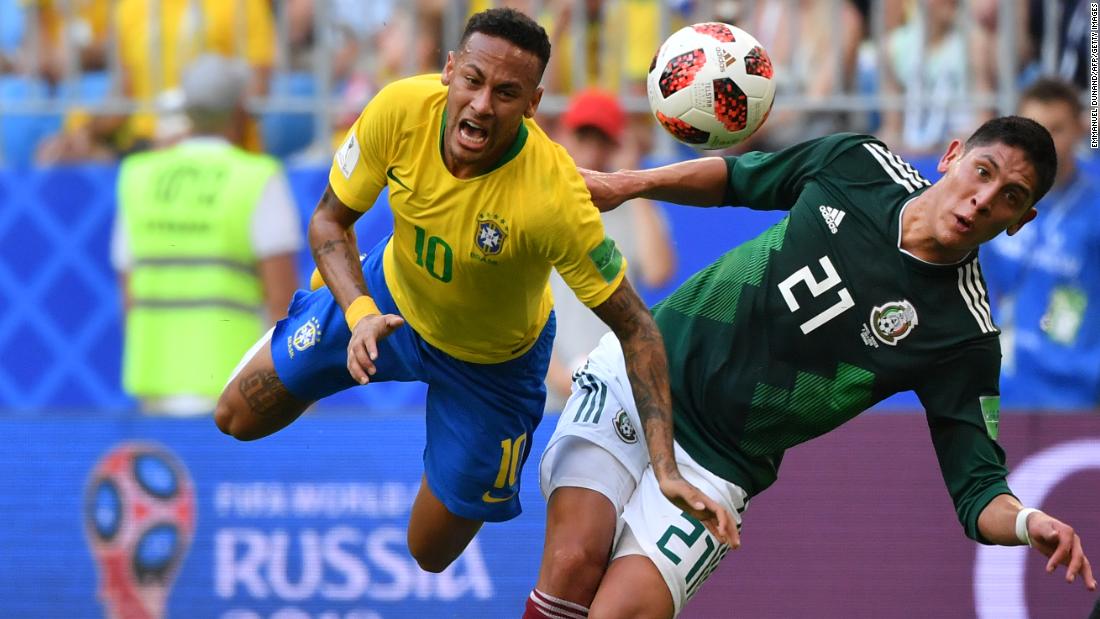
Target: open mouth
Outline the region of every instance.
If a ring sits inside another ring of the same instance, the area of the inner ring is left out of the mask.
[[[481,150],[487,143],[489,134],[488,129],[477,123],[467,120],[460,120],[458,127],[458,135],[460,143],[463,147],[473,150]]]
[[[973,222],[970,220],[957,215],[955,217],[955,226],[957,230],[964,233],[970,231],[973,227]]]

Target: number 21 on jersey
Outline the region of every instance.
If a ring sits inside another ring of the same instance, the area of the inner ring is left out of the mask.
[[[804,266],[779,283],[778,287],[789,309],[792,313],[800,309],[800,305],[796,299],[792,290],[798,283],[805,283],[813,297],[818,297],[842,284],[842,280],[832,263],[826,255],[819,259],[819,263],[826,277],[818,281],[812,273],[809,265]],[[834,304],[802,323],[800,327],[804,334],[808,334],[854,306],[854,300],[846,287],[841,287],[835,292],[840,299]]]

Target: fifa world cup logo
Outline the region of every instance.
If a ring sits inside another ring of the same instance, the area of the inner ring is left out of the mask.
[[[159,619],[164,617],[168,593],[190,545],[195,525],[194,489],[188,473],[179,460],[162,446],[143,442],[128,442],[117,446],[101,458],[89,477],[85,497],[85,530],[100,573],[99,597],[104,606],[106,616],[112,619]]]

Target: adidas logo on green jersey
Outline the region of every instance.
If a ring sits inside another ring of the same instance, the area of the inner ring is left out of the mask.
[[[845,212],[830,206],[824,205],[820,205],[819,209],[829,229],[833,234],[837,233],[840,224],[845,215]]]

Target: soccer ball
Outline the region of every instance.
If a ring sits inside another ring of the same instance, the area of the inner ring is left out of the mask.
[[[647,90],[651,110],[664,128],[680,142],[696,148],[713,149],[728,147],[744,140],[754,133],[765,121],[772,107],[775,91],[772,64],[766,51],[755,38],[739,28],[724,23],[708,22],[685,27],[672,34],[659,48],[648,73]]]

